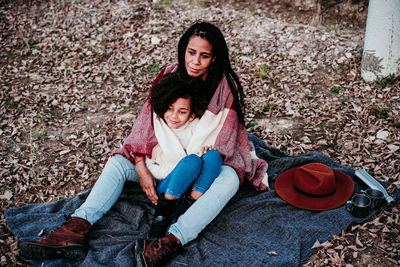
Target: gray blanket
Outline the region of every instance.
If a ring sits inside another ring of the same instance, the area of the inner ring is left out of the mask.
[[[271,190],[267,192],[257,192],[248,185],[243,185],[237,194],[197,238],[185,246],[182,254],[170,262],[168,266],[298,266],[316,251],[311,248],[317,239],[321,242],[332,239],[332,234],[338,234],[352,223],[360,223],[368,219],[359,219],[351,216],[344,207],[320,212],[299,209],[287,204],[274,191],[274,182],[280,174],[291,168],[313,162],[319,162],[346,173],[352,177],[354,172],[352,168],[340,165],[324,154],[316,152],[295,156],[289,156],[279,149],[270,148],[261,140],[249,133],[250,140],[254,143],[258,156],[268,161]],[[96,225],[88,236],[90,250],[84,262],[75,262],[63,259],[43,262],[31,261],[34,266],[134,266],[133,246],[135,239],[145,237],[149,229],[154,208],[137,183],[126,183],[123,192],[115,205]],[[82,204],[88,194],[87,190],[79,196],[50,203],[29,205],[8,209],[6,216],[8,226],[20,241],[38,238],[37,235],[43,228],[46,234],[65,221],[65,217]],[[356,184],[355,190],[360,190]]]

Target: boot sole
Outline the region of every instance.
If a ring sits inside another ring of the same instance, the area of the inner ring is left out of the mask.
[[[135,248],[134,253],[135,251],[135,257],[137,265],[135,266],[140,267],[151,267],[153,266],[151,263],[147,262],[143,255],[144,249],[144,239],[137,239],[135,243]]]
[[[47,247],[36,244],[28,243],[22,243],[20,246],[21,256],[25,258],[32,259],[43,260],[50,259],[67,258],[73,260],[81,261],[85,259],[88,251],[87,247],[82,245],[78,245],[63,247]]]

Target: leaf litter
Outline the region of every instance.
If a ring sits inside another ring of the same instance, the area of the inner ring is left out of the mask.
[[[233,66],[245,89],[247,110],[246,125],[249,131],[257,135],[272,146],[282,149],[293,155],[315,151],[324,152],[340,163],[355,168],[364,168],[380,181],[388,184],[388,192],[400,187],[400,121],[399,80],[386,87],[365,83],[360,77],[360,56],[365,26],[356,24],[355,19],[349,24],[338,24],[334,27],[319,23],[305,26],[303,15],[309,16],[310,12],[300,12],[296,4],[284,5],[276,1],[265,2],[259,1],[150,1],[19,1],[4,1],[0,6],[0,100],[0,137],[1,265],[27,265],[20,258],[16,239],[8,230],[5,220],[5,213],[8,208],[33,203],[48,202],[76,195],[94,184],[110,151],[122,145],[146,97],[152,81],[161,68],[176,61],[178,39],[187,27],[200,18],[214,23],[220,27],[226,38]],[[353,225],[327,242],[314,244],[315,253],[302,266],[396,266],[400,265],[399,205],[389,211],[380,211],[369,221],[361,225]],[[365,16],[360,2],[356,15]]]

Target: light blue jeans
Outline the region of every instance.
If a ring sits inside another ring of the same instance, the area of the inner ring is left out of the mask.
[[[236,193],[239,187],[239,179],[234,169],[228,166],[223,165],[220,173],[211,185],[209,189],[179,218],[177,222],[170,227],[169,232],[173,234],[180,240],[182,245],[184,245],[197,237],[200,232],[216,217],[227,203]],[[118,199],[126,181],[131,181],[138,182],[139,178],[132,163],[127,159],[121,155],[116,155],[108,159],[108,160],[98,180],[95,184],[86,200],[71,216],[83,218],[93,224],[99,220],[106,212],[108,212]]]

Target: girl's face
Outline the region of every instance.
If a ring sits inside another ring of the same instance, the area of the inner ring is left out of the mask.
[[[212,47],[211,43],[207,40],[198,36],[194,35],[194,36],[190,37],[185,53],[185,64],[188,75],[192,77],[200,77],[204,80],[206,79],[209,69],[210,65],[215,59],[212,53]]]
[[[164,119],[168,126],[173,129],[176,129],[184,125],[187,121],[191,121],[195,118],[195,114],[191,112],[191,106],[190,108],[191,101],[190,99],[180,98],[178,98],[168,109],[164,114]]]

